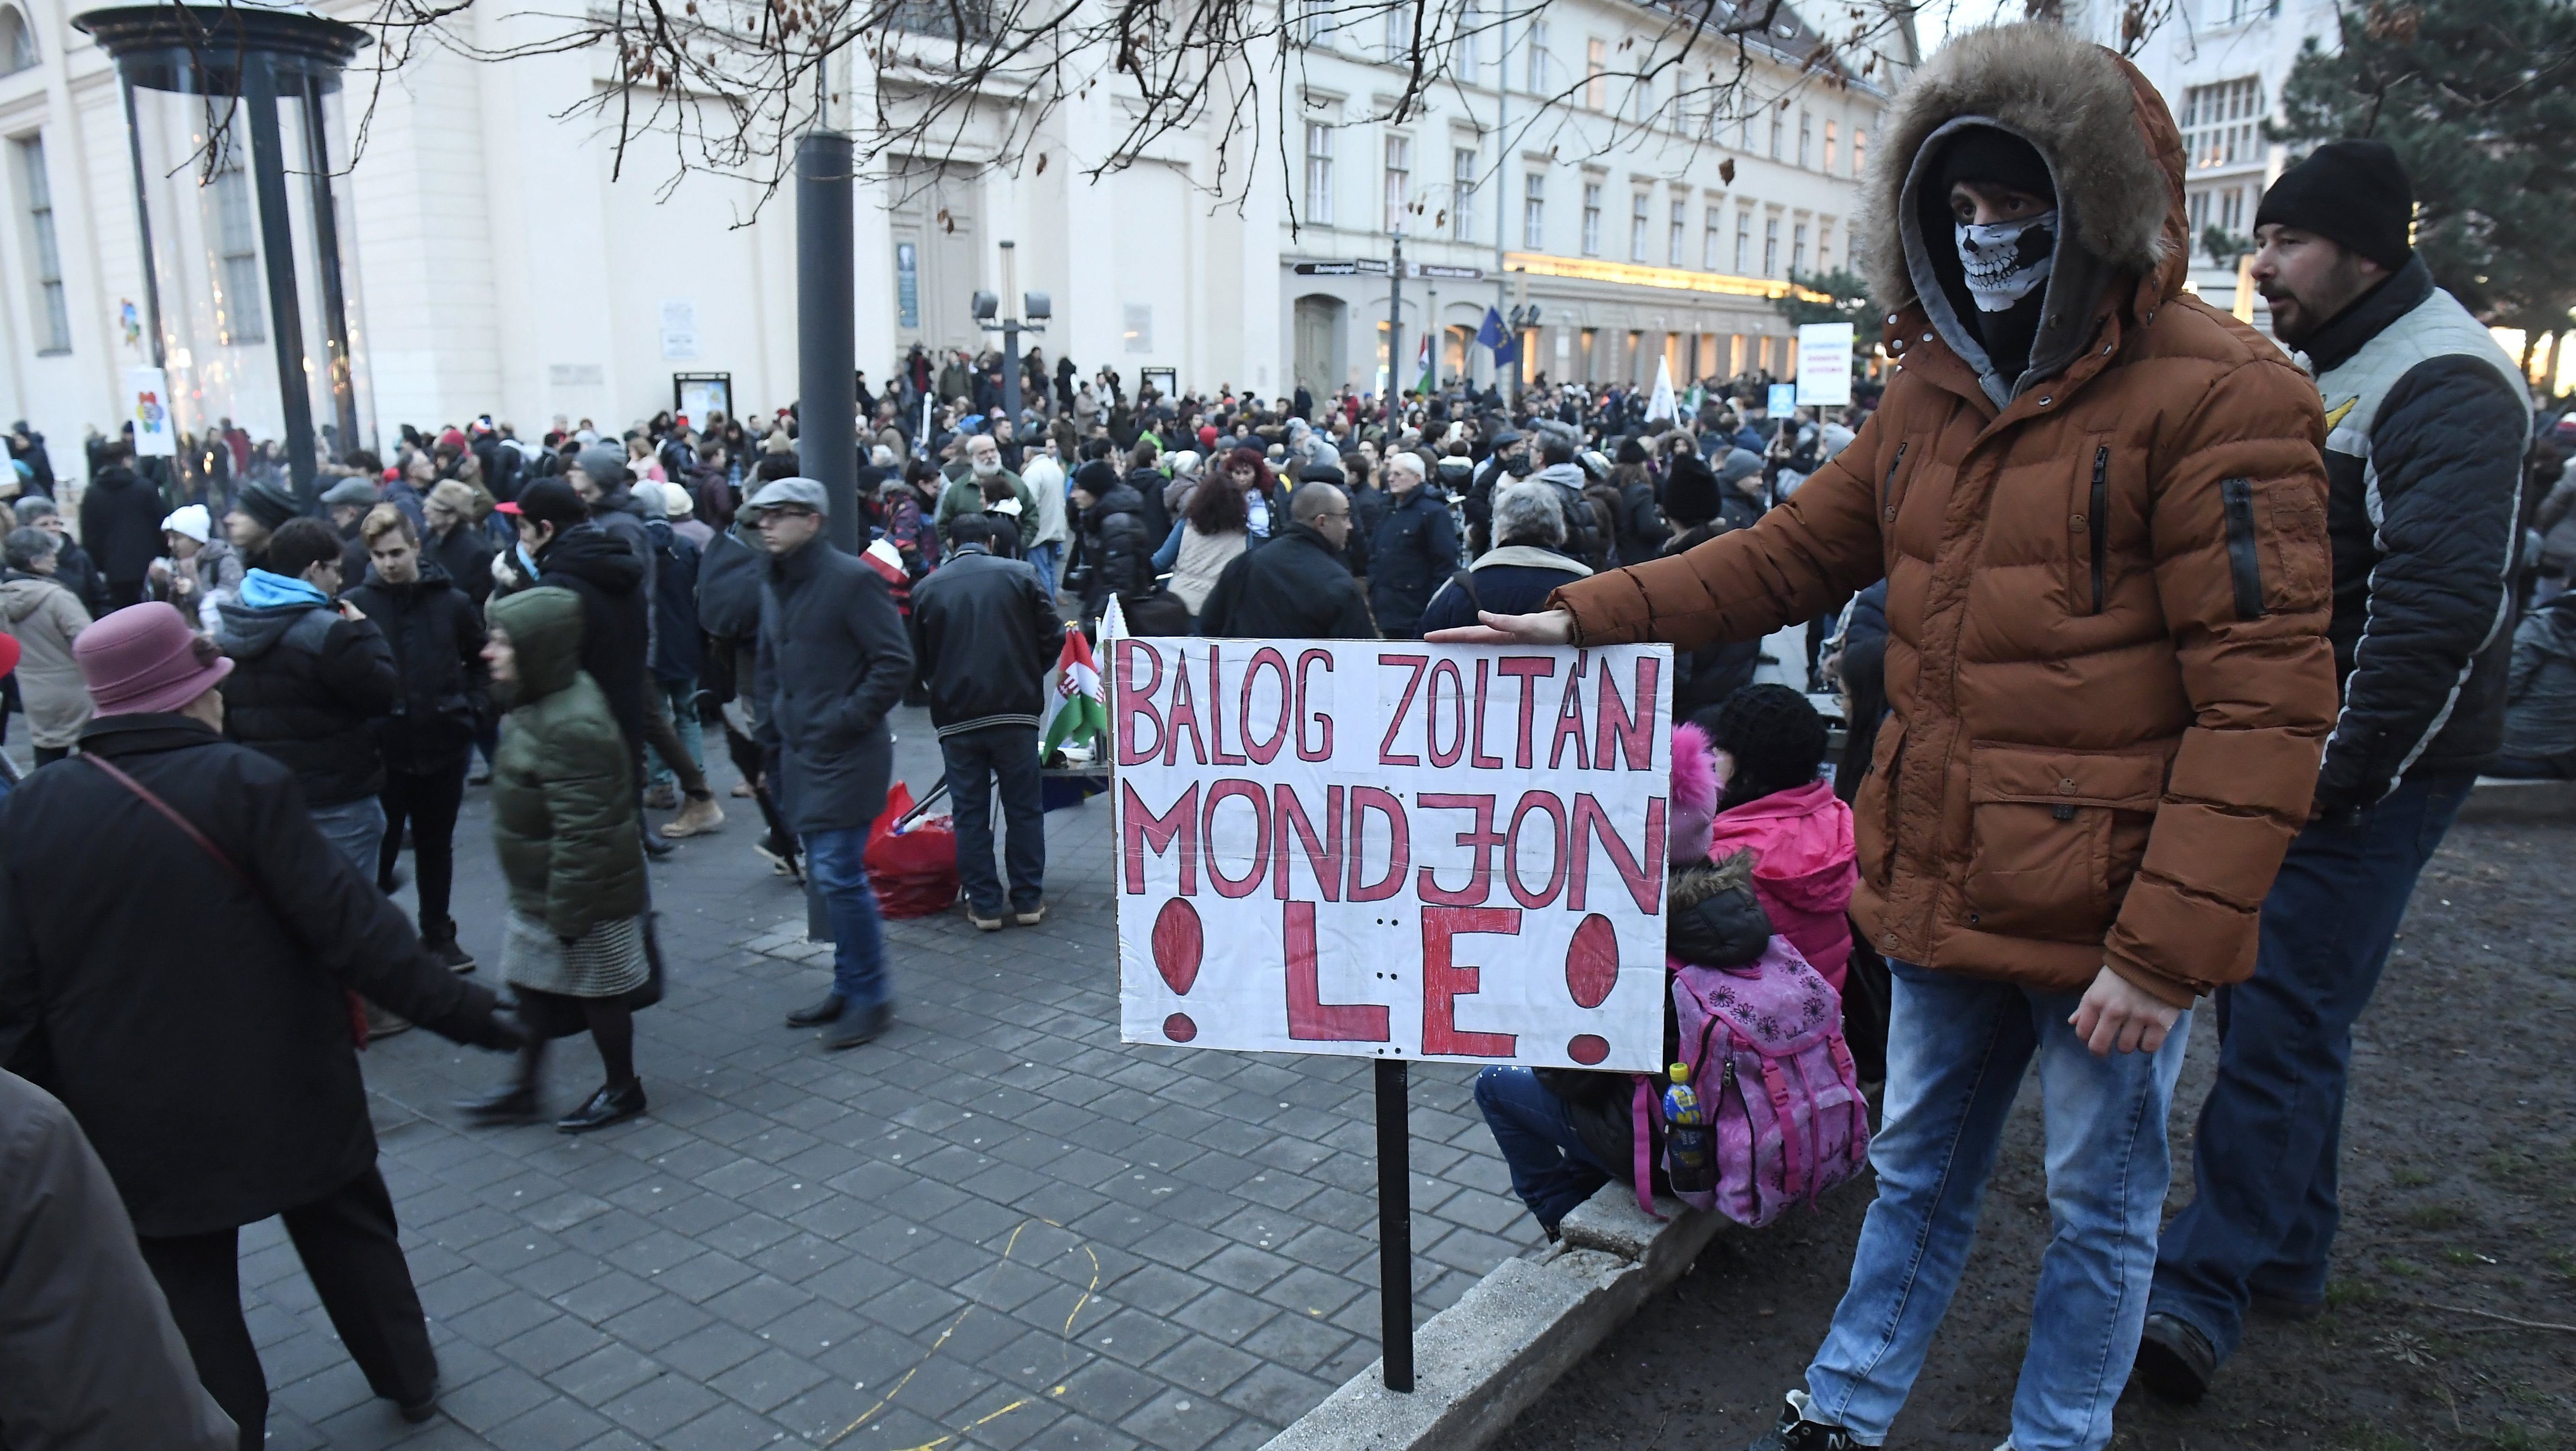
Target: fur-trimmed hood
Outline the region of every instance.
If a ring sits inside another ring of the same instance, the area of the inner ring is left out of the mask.
[[[1916,299],[1918,290],[1902,243],[1905,187],[1925,143],[1947,123],[1963,117],[1985,117],[2030,140],[2052,169],[2070,238],[2094,258],[2154,289],[2149,307],[2181,290],[2189,252],[2180,136],[2161,98],[2128,61],[2056,24],[2024,22],[1975,30],[1958,37],[1923,65],[1898,95],[1873,153],[1864,189],[1866,256],[1873,293],[1894,310]]]

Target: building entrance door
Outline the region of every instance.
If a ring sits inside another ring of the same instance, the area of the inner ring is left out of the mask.
[[[1340,356],[1339,338],[1346,306],[1339,298],[1318,294],[1298,298],[1294,305],[1294,381],[1308,389],[1319,401],[1331,395],[1344,380]]]

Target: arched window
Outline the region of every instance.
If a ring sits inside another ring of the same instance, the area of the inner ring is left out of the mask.
[[[21,11],[13,6],[0,6],[0,74],[13,74],[34,67],[39,59],[33,33]]]

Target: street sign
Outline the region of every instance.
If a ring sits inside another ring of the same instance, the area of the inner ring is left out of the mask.
[[[1388,275],[1391,269],[1388,261],[1377,259],[1357,259],[1344,261],[1306,262],[1294,264],[1294,271],[1297,275],[1314,276]]]
[[[1412,269],[1413,275],[1428,279],[1481,280],[1486,274],[1481,267],[1423,263]]]

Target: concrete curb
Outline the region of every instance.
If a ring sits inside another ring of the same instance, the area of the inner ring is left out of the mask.
[[[1613,1181],[1564,1219],[1561,1243],[1539,1257],[1507,1261],[1416,1331],[1416,1392],[1393,1394],[1382,1385],[1382,1362],[1374,1362],[1266,1445],[1265,1451],[1399,1451],[1472,1451],[1485,1445],[1655,1293],[1679,1277],[1718,1234],[1736,1227],[1721,1215],[1691,1211],[1668,1198],[1656,1201],[1667,1221],[1652,1221],[1638,1209],[1631,1186]]]
[[[2534,823],[2576,821],[2576,781],[2516,780],[2482,777],[2476,783],[2457,817],[2460,821]]]

